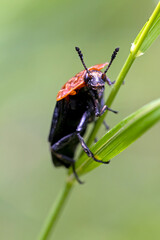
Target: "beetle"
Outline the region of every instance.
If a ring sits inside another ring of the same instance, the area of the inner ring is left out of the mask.
[[[96,120],[96,118],[100,116],[107,110],[117,113],[117,111],[114,111],[104,104],[104,96],[105,82],[109,85],[115,84],[106,76],[106,74],[117,54],[120,48],[115,49],[112,55],[109,63],[100,64],[87,68],[85,64],[83,59],[83,55],[81,51],[78,47],[75,47],[84,68],[84,70],[77,74],[64,84],[64,85],[58,93],[56,100],[57,100],[54,111],[52,119],[50,131],[49,135],[48,140],[50,144],[50,149],[53,163],[56,167],[63,166],[67,168],[72,167],[75,177],[79,183],[82,183],[77,174],[75,168],[75,164],[74,155],[78,144],[80,143],[85,153],[95,161],[101,163],[108,163],[97,159],[87,146],[83,138],[87,128],[88,123],[90,123]],[[102,74],[101,70],[106,66],[107,66],[106,70]]]

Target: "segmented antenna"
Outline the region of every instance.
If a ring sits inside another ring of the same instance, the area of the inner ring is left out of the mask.
[[[109,64],[104,72],[105,74],[107,72],[111,65],[117,54],[119,50],[119,48],[116,48],[113,53],[111,57],[111,59],[109,63]]]
[[[90,74],[90,73],[84,62],[83,57],[83,55],[79,47],[75,47],[76,51],[77,51],[83,65],[88,74]]]

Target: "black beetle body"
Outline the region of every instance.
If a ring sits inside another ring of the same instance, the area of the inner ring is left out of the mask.
[[[60,166],[64,166],[67,168],[72,167],[76,178],[79,183],[83,183],[79,179],[75,170],[75,164],[74,155],[78,144],[80,143],[86,154],[94,160],[98,162],[105,163],[109,162],[103,162],[95,158],[93,154],[89,149],[84,141],[83,137],[87,128],[88,123],[95,121],[95,118],[100,116],[107,110],[117,113],[117,112],[112,110],[105,105],[104,104],[104,95],[105,83],[106,81],[109,85],[114,84],[107,78],[106,74],[96,70],[89,71],[84,64],[86,71],[85,70],[84,80],[85,86],[77,90],[76,94],[65,97],[58,101],[57,101],[53,115],[51,127],[49,136],[48,140],[49,140],[52,158],[53,163],[56,167]],[[116,49],[113,54],[108,69],[115,57],[118,50]],[[83,56],[78,47],[77,50],[83,64]]]

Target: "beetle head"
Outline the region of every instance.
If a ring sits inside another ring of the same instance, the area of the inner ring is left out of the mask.
[[[87,88],[88,88],[88,93],[91,97],[94,103],[94,108],[96,118],[97,117],[101,115],[102,110],[103,106],[102,104],[105,86],[105,82],[102,78],[103,73],[99,71],[93,70],[94,71],[90,71],[90,74],[86,73],[84,80],[85,80]]]
[[[102,78],[104,74],[100,71],[92,70],[94,71],[90,71],[90,74],[86,73],[84,80],[85,80],[86,84],[89,89],[97,92],[97,98],[101,99],[100,98],[102,97],[105,87],[105,79]]]
[[[77,47],[76,46],[76,51],[77,51],[83,65],[86,71],[86,73],[84,79],[85,82],[89,90],[89,92],[93,99],[95,104],[95,114],[96,116],[100,116],[103,112],[103,108],[101,109],[99,108],[103,107],[101,105],[101,100],[102,100],[105,87],[105,82],[106,82],[110,85],[112,84],[108,78],[107,78],[106,74],[116,56],[119,50],[119,48],[116,48],[113,53],[111,57],[111,59],[106,69],[103,74],[101,71],[95,70],[90,71],[86,66],[83,59],[83,55],[79,48]]]
[[[81,51],[78,47],[75,47],[76,51],[77,51],[83,65],[86,71],[85,81],[88,85],[93,86],[97,86],[97,87],[101,85],[103,81],[104,82],[108,82],[108,80],[106,76],[106,74],[111,65],[117,54],[119,50],[119,48],[116,48],[113,53],[111,57],[111,59],[106,69],[103,73],[99,71],[89,71],[85,64],[83,59],[83,55]]]

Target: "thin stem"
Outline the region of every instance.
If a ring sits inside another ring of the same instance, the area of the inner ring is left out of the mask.
[[[62,209],[63,208],[67,198],[69,195],[71,188],[72,190],[73,182],[67,182],[57,198],[57,199],[54,203],[45,222],[43,227],[39,235],[38,240],[46,240],[49,235],[50,234],[52,229],[54,228],[55,224],[56,223]]]
[[[116,96],[123,81],[127,74],[135,59],[138,55],[137,54],[139,50],[154,22],[160,11],[160,2],[159,2],[152,15],[144,27],[134,43],[133,44],[130,50],[130,53],[120,73],[117,78],[116,82],[113,87],[111,92],[106,102],[106,104],[109,108]],[[61,211],[72,188],[75,179],[74,177],[70,180],[73,182],[67,182],[50,211],[50,212],[45,222],[41,232],[39,236],[38,240],[46,240],[56,223]],[[100,119],[96,122],[94,129],[90,135],[88,140],[87,145],[90,146],[94,139],[107,113],[106,111]]]
[[[113,87],[111,92],[106,102],[106,104],[109,108],[110,107],[118,92],[120,87],[124,80],[129,70],[133,63],[140,48],[148,33],[152,26],[160,11],[160,2],[159,2],[153,13],[148,21],[145,26],[142,32],[134,45],[134,42],[130,50],[130,53],[124,65],[117,78],[116,82]],[[88,146],[90,146],[94,140],[101,125],[102,125],[104,118],[105,118],[108,111],[106,111],[97,121],[94,126],[94,128],[89,137],[87,143]]]

